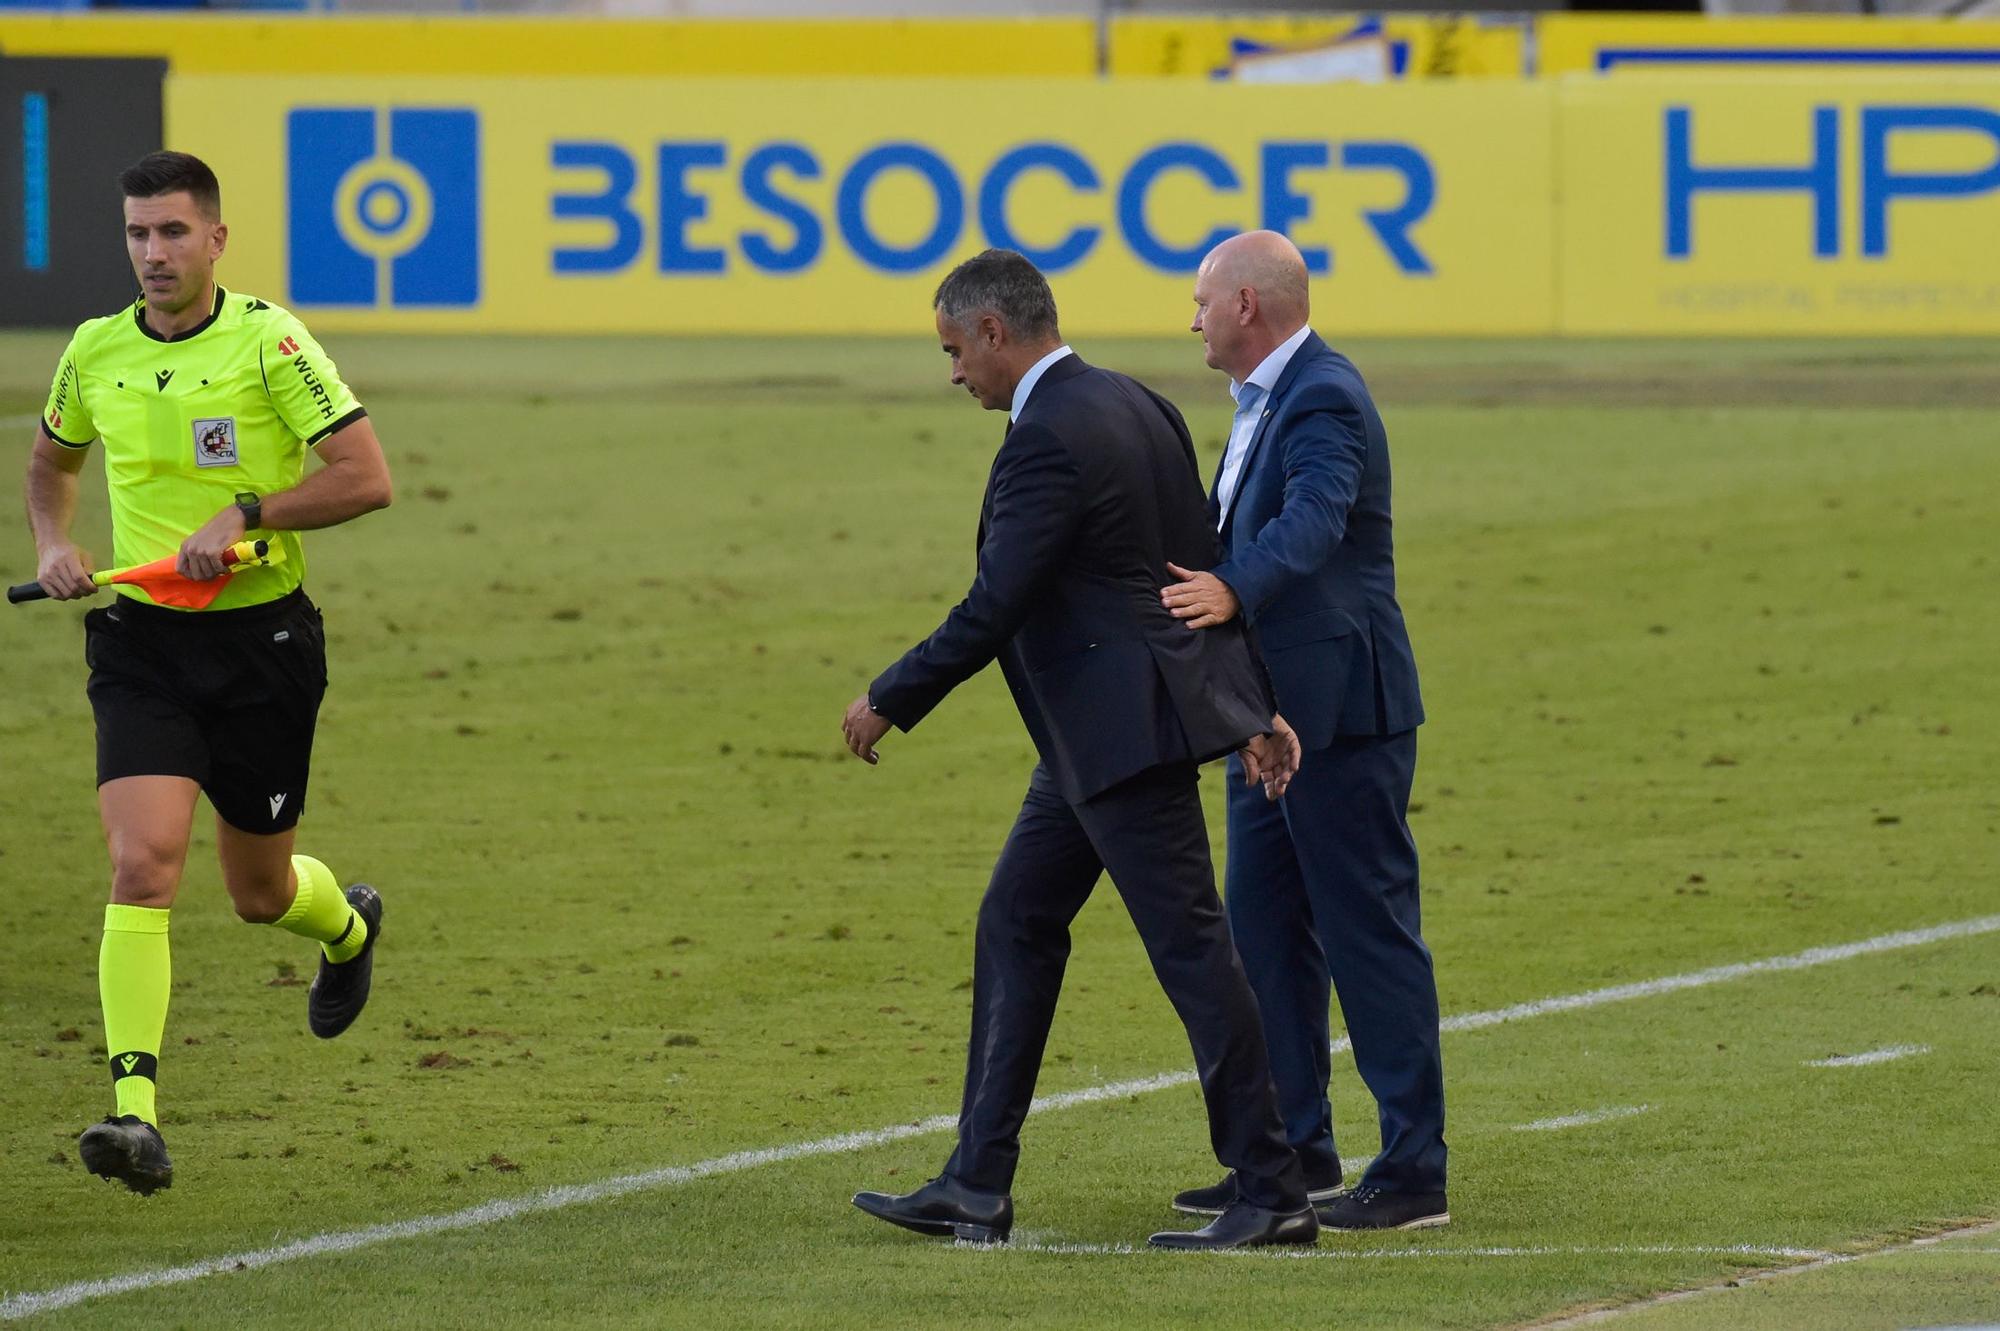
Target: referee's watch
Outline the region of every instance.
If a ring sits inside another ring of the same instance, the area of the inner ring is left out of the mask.
[[[246,531],[254,530],[262,527],[261,498],[257,493],[245,491],[235,494],[234,501],[242,514]]]

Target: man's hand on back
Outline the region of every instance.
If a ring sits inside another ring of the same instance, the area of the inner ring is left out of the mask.
[[[1203,629],[1226,623],[1235,617],[1240,609],[1239,599],[1227,583],[1208,572],[1187,570],[1169,562],[1167,568],[1180,581],[1161,590],[1162,602],[1169,612],[1193,629]]]

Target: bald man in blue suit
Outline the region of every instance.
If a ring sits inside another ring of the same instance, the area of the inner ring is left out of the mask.
[[[1448,1224],[1443,1082],[1434,966],[1420,929],[1418,855],[1406,821],[1422,710],[1413,653],[1395,593],[1387,438],[1358,369],[1310,329],[1308,271],[1295,245],[1275,232],[1254,232],[1228,239],[1208,255],[1197,273],[1193,330],[1203,335],[1208,365],[1228,373],[1237,409],[1209,508],[1225,553],[1212,570],[1175,569],[1161,599],[1194,631],[1246,619],[1267,661],[1279,708],[1296,729],[1306,753],[1288,791],[1275,805],[1231,789],[1227,819],[1226,903],[1231,930],[1259,1002],[1282,1117],[1326,1229],[1428,1228]],[[1382,1148],[1353,1189],[1344,1191],[1330,1108],[1329,983],[1338,995],[1360,1075],[1377,1102]],[[1232,1177],[1174,1198],[1183,1211],[1209,1214],[1227,1207],[1237,1188]]]

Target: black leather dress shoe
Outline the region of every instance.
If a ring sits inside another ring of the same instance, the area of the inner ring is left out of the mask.
[[[1148,1240],[1149,1246],[1179,1250],[1217,1250],[1280,1245],[1313,1245],[1317,1240],[1320,1225],[1311,1206],[1289,1213],[1272,1210],[1237,1201],[1227,1206],[1219,1216],[1204,1228],[1193,1231],[1170,1231],[1153,1234]]]
[[[1171,1204],[1175,1210],[1191,1215],[1220,1215],[1225,1208],[1239,1199],[1236,1173],[1232,1170],[1217,1184],[1183,1191],[1175,1195]],[[1318,1204],[1331,1201],[1343,1191],[1342,1175],[1336,1163],[1329,1175],[1320,1176],[1309,1170],[1306,1176],[1308,1203]]]
[[[1317,1208],[1322,1227],[1342,1231],[1398,1229],[1407,1230],[1443,1227],[1451,1223],[1445,1192],[1421,1193],[1392,1192],[1380,1188],[1363,1186],[1354,1189]]]
[[[948,1176],[939,1176],[911,1193],[898,1195],[876,1192],[859,1192],[853,1196],[853,1204],[866,1213],[915,1232],[981,1243],[1005,1243],[1010,1232],[1013,1215],[1010,1195],[973,1191]]]

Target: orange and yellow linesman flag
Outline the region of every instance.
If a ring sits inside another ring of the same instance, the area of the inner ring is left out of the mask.
[[[141,587],[155,604],[186,609],[203,609],[213,603],[233,576],[232,572],[207,580],[193,580],[177,572],[175,555],[144,564],[120,569],[100,570],[90,576],[98,587],[119,584]],[[221,563],[230,568],[275,564],[283,559],[283,548],[260,539],[240,541],[223,553]],[[7,594],[10,604],[48,598],[37,581],[10,587]]]

